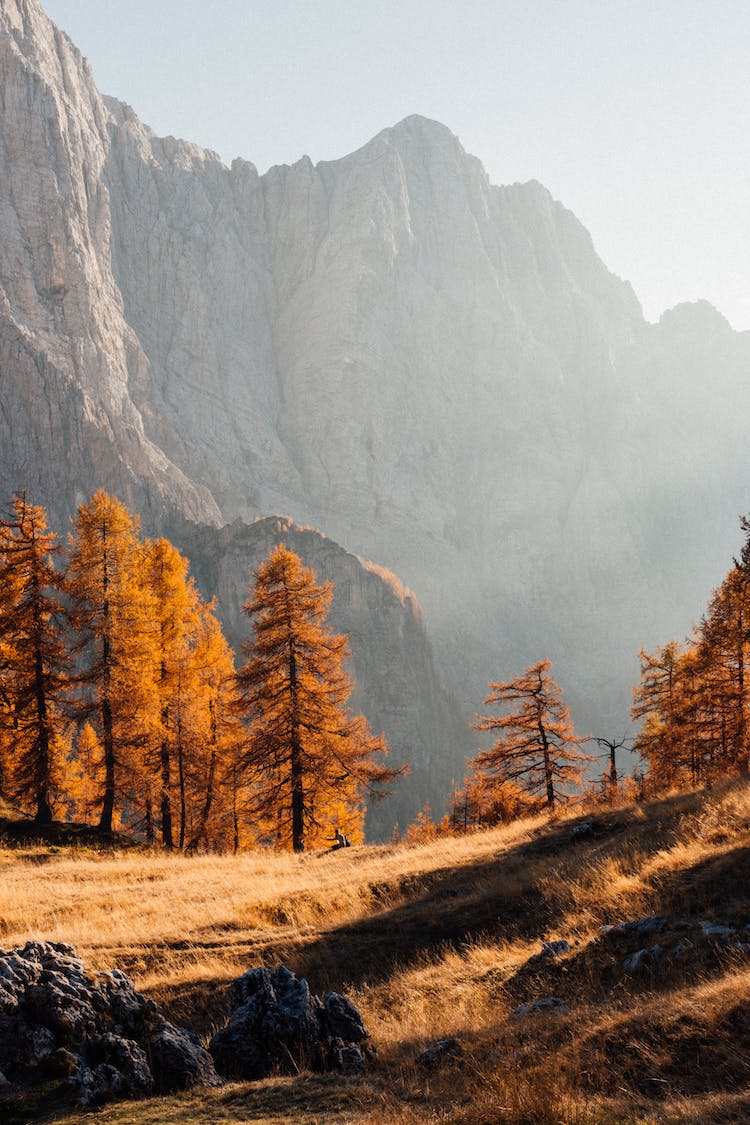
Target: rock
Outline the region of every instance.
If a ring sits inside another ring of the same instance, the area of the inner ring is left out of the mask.
[[[70,1077],[70,1083],[77,1091],[80,1104],[89,1107],[100,1106],[109,1101],[124,1098],[135,1099],[149,1096],[154,1091],[154,1080],[145,1051],[135,1042],[108,1031],[93,1041],[86,1053],[89,1060],[101,1059],[96,1066],[80,1066]]]
[[[655,944],[654,946],[639,950],[628,956],[623,962],[623,970],[631,974],[638,974],[654,968],[657,963],[664,955],[664,951],[659,944]]]
[[[666,918],[662,916],[649,916],[644,918],[618,924],[602,926],[599,932],[601,936],[624,934],[631,934],[644,935],[661,932],[665,929],[668,923]]]
[[[536,1000],[518,1007],[511,1013],[509,1018],[516,1020],[538,1015],[552,1013],[556,1013],[563,1014],[569,1012],[567,1004],[559,997],[550,996]]]
[[[323,1008],[323,1024],[325,1033],[333,1038],[339,1038],[345,1041],[357,1043],[365,1041],[368,1035],[359,1012],[355,1005],[345,997],[336,993],[327,993],[324,999]]]
[[[359,1044],[348,1043],[341,1039],[335,1038],[329,1043],[326,1069],[351,1076],[364,1073],[367,1068],[367,1061],[373,1049],[365,1052]]]
[[[571,946],[569,942],[565,940],[559,940],[550,942],[544,941],[542,945],[541,951],[528,959],[527,965],[531,966],[539,964],[546,961],[554,960],[571,950]]]
[[[417,1058],[417,1063],[427,1069],[434,1070],[455,1062],[463,1056],[463,1048],[456,1038],[448,1038],[439,1041],[423,1051]]]
[[[359,1012],[345,997],[330,992],[323,1001],[311,994],[308,983],[280,965],[272,972],[266,968],[255,968],[233,982],[230,993],[232,1009],[228,1023],[211,1040],[210,1051],[217,1068],[229,1077],[251,1080],[275,1074],[297,1073],[301,1067],[319,1071],[338,1070],[344,1073],[355,1073],[364,1070],[369,1049],[364,1045],[368,1037]]]
[[[153,1001],[139,994],[128,977],[120,971],[90,976],[70,945],[30,942],[21,949],[0,953],[0,1055],[7,1082],[32,1081],[39,1069],[50,1078],[62,1080],[76,1095],[81,1106],[96,1107],[114,1099],[146,1097],[154,1091],[169,1092],[198,1084],[215,1086],[219,1081],[210,1056],[191,1032],[171,1026],[161,1015]]]
[[[71,1077],[81,1065],[81,1060],[79,1056],[64,1048],[60,1047],[52,1053],[48,1059],[47,1066],[50,1073],[62,1077]]]
[[[0,1070],[0,1091],[10,1086],[10,1082]]]
[[[736,934],[735,928],[727,925],[710,922],[702,919],[698,924],[704,935],[708,937],[719,938],[727,938]]]
[[[571,833],[571,841],[577,841],[583,839],[592,837],[594,833],[594,825],[590,821],[582,824],[574,826]]]
[[[158,1091],[167,1094],[195,1086],[217,1086],[222,1083],[215,1070],[211,1056],[194,1033],[164,1021],[162,1028],[151,1040],[150,1047],[151,1063]]]

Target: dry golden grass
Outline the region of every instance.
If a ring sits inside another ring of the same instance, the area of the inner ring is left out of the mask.
[[[691,930],[668,929],[665,936],[600,939],[600,925],[661,912],[678,924],[682,918],[750,923],[750,786],[738,783],[707,794],[680,794],[660,802],[597,814],[591,838],[572,844],[570,819],[536,820],[414,848],[389,846],[299,857],[266,853],[236,857],[170,857],[144,852],[110,855],[49,849],[0,852],[0,925],[5,948],[32,938],[71,941],[93,968],[122,966],[177,1019],[207,1035],[223,1016],[226,981],[255,963],[282,961],[308,977],[314,990],[344,988],[361,1008],[380,1055],[370,1076],[359,1081],[303,1076],[106,1108],[98,1118],[109,1125],[222,1122],[374,1123],[378,1125],[497,1125],[589,1125],[750,1121],[750,965],[741,953],[723,950]],[[624,976],[621,962],[626,954],[657,939],[670,949],[680,938],[688,951],[652,978]],[[445,1036],[457,1036],[465,1050],[460,1065],[432,1074],[415,1064],[423,1047]],[[570,1014],[509,1022],[514,1006],[550,993],[565,998]],[[531,968],[526,963],[544,938],[570,940],[574,949],[559,962]],[[83,1117],[57,1117],[69,1125]]]

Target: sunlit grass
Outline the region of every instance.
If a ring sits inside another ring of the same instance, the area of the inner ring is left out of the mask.
[[[750,967],[739,953],[718,957],[696,948],[686,966],[653,980],[624,977],[599,931],[602,924],[652,914],[720,918],[722,910],[750,923],[750,893],[734,872],[750,845],[750,787],[738,783],[705,796],[685,794],[648,806],[615,810],[595,816],[596,836],[585,844],[572,844],[569,821],[538,818],[491,831],[438,840],[414,849],[399,845],[302,856],[267,852],[238,856],[167,857],[159,853],[86,854],[42,849],[0,853],[0,915],[6,948],[32,938],[71,941],[94,969],[123,964],[141,987],[189,1022],[196,1003],[205,1005],[198,1026],[208,1034],[220,1015],[213,1003],[225,982],[252,965],[279,959],[345,990],[360,1007],[380,1053],[374,1071],[362,1081],[304,1076],[107,1108],[98,1119],[113,1125],[187,1122],[335,1123],[495,1125],[500,1122],[564,1125],[750,1120],[750,1038],[741,1015],[750,987]],[[458,1038],[465,1050],[459,1067],[432,1074],[415,1063],[423,1047],[449,1035]],[[508,1018],[516,1004],[560,990],[571,1011],[524,1025]],[[530,973],[525,964],[543,940],[566,938],[573,948],[559,968]]]

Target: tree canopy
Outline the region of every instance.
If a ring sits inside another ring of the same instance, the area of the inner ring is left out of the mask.
[[[491,779],[495,786],[520,785],[525,794],[552,809],[567,799],[569,787],[579,783],[581,776],[580,764],[589,758],[577,748],[582,740],[575,734],[568,710],[563,703],[560,688],[552,677],[550,660],[544,659],[526,669],[521,676],[508,681],[490,684],[491,691],[484,702],[488,705],[497,705],[511,708],[502,715],[478,716],[473,725],[475,730],[499,732],[497,740],[491,749],[479,753],[471,761],[477,772]]]
[[[363,715],[352,715],[346,706],[354,685],[342,667],[349,654],[347,637],[329,632],[325,623],[332,596],[332,583],[318,585],[314,572],[281,543],[254,573],[254,585],[244,611],[252,621],[254,637],[242,645],[246,661],[238,673],[239,709],[251,721],[242,765],[251,781],[251,803],[256,817],[268,825],[269,833],[301,852],[310,841],[325,838],[326,826],[338,825],[350,834],[362,831],[362,797],[379,795],[403,772],[381,764],[387,749],[383,736],[373,736]]]

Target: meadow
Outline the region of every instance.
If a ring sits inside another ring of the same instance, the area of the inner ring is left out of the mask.
[[[308,979],[314,991],[342,990],[359,1006],[379,1055],[367,1077],[356,1079],[306,1074],[106,1107],[96,1117],[104,1125],[292,1124],[459,1125],[608,1125],[612,1123],[722,1123],[750,1121],[750,958],[740,949],[705,935],[698,923],[750,924],[750,785],[737,782],[593,814],[521,820],[503,828],[438,839],[420,846],[365,846],[331,853],[174,856],[133,848],[113,852],[30,845],[0,850],[0,946],[9,950],[32,938],[70,942],[92,969],[121,968],[174,1019],[208,1037],[224,1020],[228,982],[253,965],[283,963]],[[658,939],[666,954],[655,967],[636,975],[622,971],[623,958],[654,940],[632,934],[600,934],[601,926],[661,914],[668,922]],[[433,1072],[416,1063],[421,1051],[445,1036],[460,1040],[459,1060]],[[509,1020],[516,1006],[550,994],[564,999],[569,1012]],[[543,941],[562,939],[572,946],[562,957],[529,965]],[[89,1117],[63,1110],[36,1118],[77,1125]],[[585,818],[593,827],[578,840],[572,829]],[[29,1107],[12,1121],[35,1119]]]

